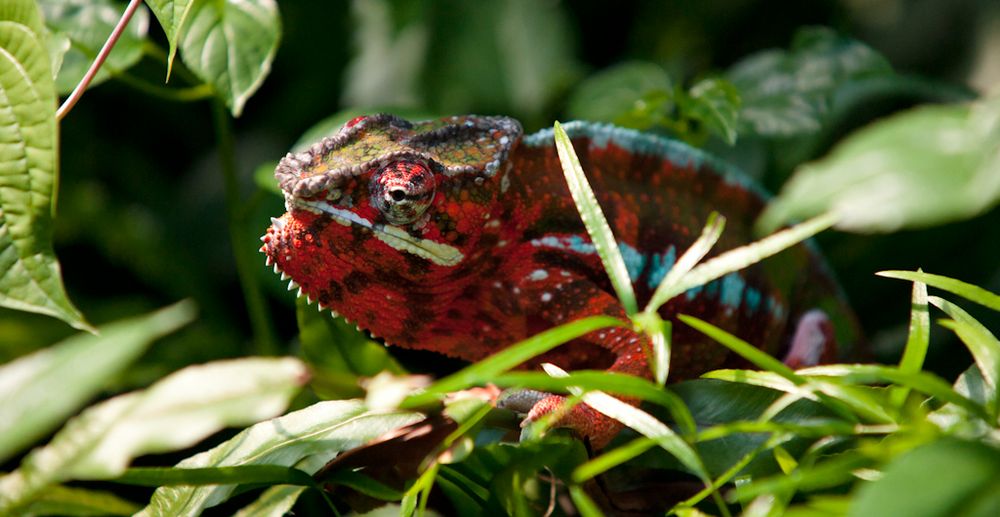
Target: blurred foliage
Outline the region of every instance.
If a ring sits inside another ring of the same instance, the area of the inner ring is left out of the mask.
[[[572,117],[609,122],[678,137],[734,162],[780,195],[764,222],[773,226],[838,209],[841,229],[891,235],[824,235],[818,238],[862,320],[878,358],[895,362],[906,344],[906,285],[873,277],[875,270],[924,268],[1000,292],[996,252],[1000,166],[997,98],[981,91],[1000,50],[994,33],[1000,9],[980,0],[901,2],[710,0],[695,3],[639,1],[610,6],[602,2],[409,0],[314,2],[149,0],[139,10],[79,105],[56,124],[53,95],[71,92],[126,6],[119,0],[38,0],[45,26],[29,0],[3,0],[0,17],[26,29],[0,42],[14,57],[0,65],[0,123],[0,304],[0,385],[22,400],[1,406],[8,412],[28,411],[51,390],[75,394],[21,422],[19,439],[0,442],[7,472],[17,468],[26,443],[43,436],[97,394],[147,388],[116,400],[137,400],[189,365],[261,352],[245,301],[257,289],[277,336],[277,353],[298,356],[312,372],[310,387],[293,405],[362,394],[358,379],[383,370],[446,373],[457,365],[419,353],[388,350],[339,320],[332,320],[299,302],[266,267],[243,268],[269,218],[283,211],[271,172],[279,156],[330,133],[357,114],[388,110],[414,119],[461,112],[517,116],[529,132]],[[954,392],[991,412],[993,423],[960,404],[911,398],[902,408],[860,380],[859,371],[817,373],[810,389],[883,412],[909,431],[878,443],[831,425],[831,409],[808,397],[756,431],[725,429],[695,447],[712,476],[726,476],[727,461],[766,450],[744,465],[756,484],[740,496],[750,510],[785,509],[794,490],[856,483],[855,507],[844,493],[816,492],[788,513],[850,508],[853,515],[995,513],[996,433],[995,339],[985,328],[1000,328],[998,314],[970,307],[971,316],[931,296],[952,320],[931,328],[926,368],[955,383]],[[517,447],[492,442],[461,456],[457,437],[452,452],[463,461],[434,463],[438,486],[455,509],[513,511],[545,510],[551,475],[566,479],[587,460],[578,442],[552,436]],[[732,420],[753,420],[789,393],[702,379],[676,388],[701,428]],[[54,486],[30,511],[131,513],[144,495]],[[637,474],[682,467],[653,442],[635,442],[630,470],[608,481],[628,503]],[[126,369],[154,336],[189,318],[143,327],[130,318],[187,297],[198,305],[198,320],[160,340]],[[374,421],[372,429],[324,430],[348,447],[411,418],[410,413],[382,418],[348,402],[328,411]],[[291,445],[283,464],[311,473],[324,465],[307,443]],[[86,434],[100,403],[62,430],[45,455]],[[467,424],[494,442],[510,425],[494,414]],[[224,128],[209,102],[223,103],[233,117],[234,153],[226,150]],[[239,439],[186,462],[221,466]],[[55,319],[14,309],[58,316],[83,329],[92,321],[105,331],[101,338],[82,337]],[[225,423],[169,413],[171,421],[215,431]],[[302,491],[271,493],[277,507],[290,507]],[[918,390],[922,377],[885,378],[867,376]],[[948,497],[911,497],[939,493],[943,464],[949,464]],[[302,496],[301,508],[328,510],[314,494]],[[119,355],[99,351],[105,363],[79,355],[111,346]],[[580,505],[589,500],[579,484],[570,495]],[[777,494],[772,500],[752,499],[755,488]],[[421,486],[415,485],[403,505],[416,505]],[[189,450],[163,460],[164,466],[194,453]],[[224,406],[205,411],[208,417],[228,414]],[[15,135],[10,120],[32,130]],[[219,174],[231,158],[233,176]],[[790,481],[767,474],[795,472]],[[282,381],[288,391],[304,379]],[[166,452],[182,445],[142,448]]]

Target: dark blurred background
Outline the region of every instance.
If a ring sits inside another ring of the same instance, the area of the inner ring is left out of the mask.
[[[499,113],[517,116],[530,132],[567,117],[566,104],[576,85],[591,74],[621,62],[640,60],[660,65],[677,84],[721,72],[748,55],[767,48],[787,48],[800,27],[820,24],[866,43],[885,56],[896,70],[976,93],[1000,80],[1000,4],[993,0],[843,0],[839,1],[741,0],[584,2],[521,0],[485,2],[401,1],[281,1],[283,38],[270,74],[234,124],[241,189],[250,222],[245,230],[252,244],[283,207],[280,198],[255,184],[253,170],[282,156],[307,128],[345,109],[373,110],[394,109],[426,114]],[[122,388],[144,384],[186,364],[255,352],[229,240],[210,102],[181,103],[159,99],[112,80],[90,90],[62,124],[62,150],[56,245],[70,296],[95,325],[139,313],[185,298],[195,298],[200,308],[199,322],[156,345],[122,382]],[[909,284],[872,276],[877,270],[922,268],[999,291],[997,210],[973,220],[932,229],[871,236],[831,233],[819,239],[859,313],[880,359],[890,359],[904,340],[909,307]],[[58,320],[5,310],[0,311],[1,361],[53,343],[72,331]],[[293,299],[253,250],[281,346],[291,344],[297,331]],[[927,99],[887,97],[852,115],[835,130],[828,143],[875,118]],[[939,335],[930,361],[943,373],[954,376],[966,362],[962,346],[950,346],[946,335]],[[146,58],[130,72],[154,83],[163,81],[163,62]],[[765,162],[758,171],[773,190],[789,172]],[[149,37],[165,48],[164,36],[152,22]],[[804,158],[821,156],[830,146],[825,144]],[[176,73],[170,85],[185,86]]]

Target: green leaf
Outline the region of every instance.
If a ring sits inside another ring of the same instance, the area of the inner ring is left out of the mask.
[[[582,483],[638,456],[657,445],[656,441],[650,438],[642,437],[631,441],[627,444],[613,448],[601,455],[594,458],[575,469],[573,473],[573,483]]]
[[[195,0],[186,16],[180,41],[181,56],[186,66],[200,78],[214,87],[218,96],[223,99],[234,117],[240,115],[247,100],[259,87],[269,72],[281,35],[280,17],[274,0],[221,0],[217,1]]]
[[[790,367],[747,342],[709,323],[694,317],[686,315],[679,315],[678,319],[721,344],[741,357],[749,361],[759,368],[776,373],[795,384],[800,385],[806,383],[805,379],[795,373]]]
[[[40,0],[39,4],[43,12],[46,24],[54,34],[68,37],[72,45],[65,54],[55,82],[57,91],[61,96],[70,93],[84,76],[121,17],[125,6],[111,0]],[[138,62],[143,54],[143,47],[148,28],[149,13],[141,7],[134,15],[90,85],[91,88],[110,78],[112,74],[126,70]]]
[[[656,117],[660,116],[673,89],[669,76],[662,67],[654,63],[640,62],[627,62],[612,67],[590,76],[575,89],[568,102],[567,112],[573,119],[609,122],[624,126],[640,129],[648,129],[656,123]]]
[[[258,499],[235,513],[235,517],[283,517],[291,511],[300,495],[305,491],[307,487],[288,485],[276,485],[270,487],[262,493]]]
[[[168,76],[179,45],[182,38],[182,29],[191,12],[193,7],[198,0],[145,0],[146,5],[152,10],[167,38],[169,44],[168,67]]]
[[[108,492],[58,486],[51,486],[46,488],[45,492],[26,509],[25,513],[29,515],[91,516],[98,515],[102,516],[111,515],[130,516],[142,508],[137,505]]]
[[[549,329],[517,343],[440,380],[422,392],[409,396],[400,406],[404,408],[414,408],[434,401],[442,394],[492,382],[494,378],[534,357],[595,330],[603,328],[625,326],[624,322],[608,316],[591,316]]]
[[[899,457],[885,467],[883,477],[877,481],[861,484],[854,496],[849,515],[853,517],[868,517],[892,515],[918,515],[926,517],[941,516],[986,517],[995,515],[1000,506],[1000,451],[984,444],[945,438],[915,449]]]
[[[957,295],[996,311],[1000,311],[1000,296],[983,288],[965,282],[941,275],[931,274],[920,271],[906,271],[890,270],[877,272],[876,275],[891,278],[924,283],[928,285]]]
[[[840,36],[828,29],[814,27],[801,29],[796,35],[790,50],[767,50],[751,55],[729,69],[727,77],[739,91],[742,98],[740,118],[757,135],[785,137],[816,132],[821,128],[829,112],[835,92],[840,86],[861,78],[884,76],[892,73],[891,67],[885,59],[863,43]]]
[[[191,321],[194,316],[193,303],[184,302],[148,315],[102,326],[99,335],[81,334],[0,367],[0,463],[24,447],[49,433],[93,397],[117,375],[142,354],[151,342]],[[54,398],[51,393],[57,389],[60,395]]]
[[[358,446],[391,430],[420,420],[422,416],[416,413],[399,411],[369,412],[361,402],[354,400],[321,402],[281,417],[253,425],[226,442],[182,461],[176,468],[197,468],[248,465],[276,465],[291,466],[308,457],[316,455],[323,456],[324,462],[344,451]],[[150,503],[139,515],[179,515],[196,514],[229,498],[233,494],[234,484],[202,487],[163,487],[156,490]],[[314,469],[302,469],[311,475],[322,463]]]
[[[582,487],[578,485],[569,486],[571,499],[580,515],[584,517],[600,517],[604,515],[600,509],[586,493]]]
[[[872,461],[855,452],[846,452],[809,467],[801,467],[788,474],[779,475],[757,480],[748,485],[739,487],[736,492],[736,500],[741,501],[748,501],[759,495],[786,492],[802,491],[806,492],[838,486],[851,479],[855,470],[869,465]],[[889,513],[883,515],[906,515]]]
[[[90,408],[69,422],[48,444],[27,456],[18,469],[0,480],[0,510],[15,508],[31,499],[48,485],[70,479],[104,479],[121,475],[132,458],[148,453],[168,452],[190,446],[224,427],[255,422],[281,412],[306,378],[305,368],[299,361],[289,358],[274,359],[250,358],[189,367],[168,376],[147,389],[113,398]]]
[[[56,98],[45,28],[35,3],[30,0],[4,0],[0,5],[0,306],[44,314],[58,318],[81,330],[92,330],[67,297],[62,283],[59,265],[52,250],[52,221],[55,210],[55,196],[58,179],[57,154],[58,140],[55,116]]]
[[[679,98],[680,108],[684,116],[702,123],[713,133],[730,145],[736,144],[737,136],[737,125],[741,103],[740,94],[733,84],[723,79],[717,78],[706,78],[693,85],[685,95]]]
[[[1000,98],[966,105],[939,105],[918,107],[881,120],[858,131],[842,141],[825,158],[801,166],[761,217],[761,223],[765,228],[832,210],[839,216],[837,228],[858,232],[889,232],[904,228],[924,227],[972,217],[995,205],[1000,195]]]
[[[583,171],[571,141],[562,126],[557,121],[554,126],[554,138],[560,161],[570,191],[584,224],[608,275],[617,296],[629,316],[635,314],[638,309],[635,295],[626,266],[612,232]]]
[[[153,487],[187,485],[197,486],[204,485],[235,484],[286,484],[315,487],[316,483],[311,476],[300,470],[290,467],[271,465],[243,465],[233,467],[191,468],[140,467],[128,469],[124,474],[110,481],[130,485]]]
[[[915,373],[922,370],[929,344],[930,322],[927,301],[927,289],[926,284],[914,281],[912,290],[911,303],[911,312],[908,336],[903,355],[900,361],[899,367],[900,371],[908,373]],[[895,407],[902,407],[909,391],[904,387],[898,387],[893,390],[892,401]]]

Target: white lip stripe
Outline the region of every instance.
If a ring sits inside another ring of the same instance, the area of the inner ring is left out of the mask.
[[[443,266],[453,266],[458,264],[463,260],[464,256],[457,248],[427,239],[415,239],[403,229],[393,225],[376,225],[348,210],[338,208],[321,201],[314,201],[296,200],[296,206],[312,211],[318,211],[328,215],[341,224],[347,225],[354,224],[372,230],[377,238],[395,249],[405,251]]]

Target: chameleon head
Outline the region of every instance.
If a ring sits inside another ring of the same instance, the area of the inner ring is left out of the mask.
[[[399,288],[402,281],[413,286],[463,271],[462,265],[481,253],[483,239],[500,231],[496,224],[487,224],[498,209],[496,205],[508,172],[507,155],[521,137],[520,123],[510,118],[463,116],[413,123],[392,115],[380,114],[352,119],[336,134],[313,144],[308,150],[284,156],[274,173],[283,191],[287,213],[275,220],[262,239],[268,263],[292,278],[309,297],[343,311],[342,303],[357,303],[362,300],[345,300],[364,283],[369,300],[382,296],[372,294],[372,290]]]

